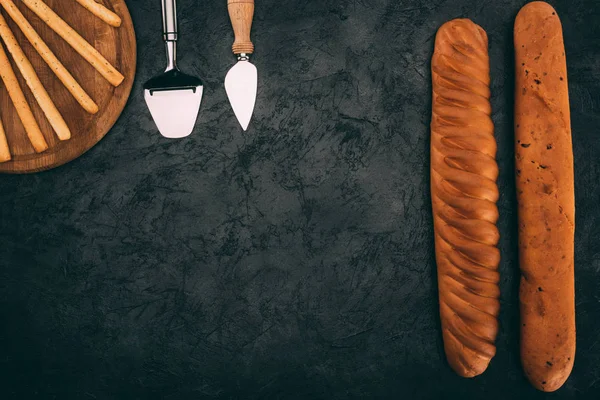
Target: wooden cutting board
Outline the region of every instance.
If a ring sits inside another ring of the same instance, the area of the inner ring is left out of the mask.
[[[33,65],[40,79],[66,121],[72,133],[72,138],[67,141],[59,141],[13,62],[13,65],[24,92],[49,146],[44,153],[37,154],[30,143],[19,118],[5,89],[0,80],[0,113],[13,159],[5,163],[0,163],[0,172],[9,173],[29,173],[50,169],[66,163],[80,156],[101,140],[114,124],[124,108],[132,88],[136,67],[136,45],[135,34],[131,18],[124,0],[105,0],[99,1],[115,12],[122,18],[122,27],[114,28],[103,22],[73,0],[44,0],[48,5],[70,25],[75,29],[126,77],[124,81],[117,89],[112,86],[89,64],[39,18],[19,1],[15,2],[31,24],[79,83],[99,106],[99,112],[94,115],[88,114],[75,100],[33,48],[16,25],[3,10],[3,14],[24,51]]]

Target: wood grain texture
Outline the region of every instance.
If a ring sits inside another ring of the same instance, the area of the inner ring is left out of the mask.
[[[4,17],[0,16],[0,36],[3,42],[17,67],[37,101],[38,106],[41,108],[60,140],[68,140],[71,136],[70,130],[61,114],[56,107],[53,101],[40,80],[33,66],[26,56],[16,38],[8,26]]]
[[[34,151],[40,153],[48,149],[48,145],[23,91],[14,69],[11,64],[7,54],[4,50],[4,46],[0,46],[0,76],[15,111],[13,115],[17,115],[20,121],[23,126],[23,130],[28,139],[31,144]]]
[[[574,170],[567,69],[561,22],[555,10],[546,2],[533,2],[524,7],[517,16],[514,28],[514,40],[516,51],[515,128],[515,156],[519,226],[519,252],[522,277],[520,287],[521,333],[521,357],[524,371],[530,381],[537,389],[548,392],[558,390],[569,377],[573,367],[576,345],[574,269],[575,205]]]
[[[235,40],[232,48],[233,54],[252,54],[254,50],[254,46],[251,40],[251,31],[255,7],[254,0],[228,0],[228,9],[232,25],[235,35]]]
[[[494,343],[498,332],[499,297],[499,269],[500,253],[498,249],[499,234],[496,224],[499,216],[496,204],[499,194],[497,186],[498,168],[495,158],[497,149],[491,117],[488,42],[486,32],[468,19],[458,19],[445,24],[438,30],[432,62],[433,92],[433,113],[431,129],[431,184],[440,306],[445,352],[450,365],[460,376],[473,377],[484,372],[496,351]]]
[[[0,120],[0,162],[5,162],[11,159],[11,156],[6,137],[3,125],[1,119]]]
[[[68,23],[42,0],[20,0],[22,2],[69,44],[76,51],[98,70],[108,81],[115,86],[119,86],[122,82],[124,78],[120,72],[92,45],[86,40]]]
[[[105,22],[112,26],[117,27],[121,25],[122,21],[120,17],[100,3],[95,0],[76,0],[78,3],[87,9],[96,16]]]
[[[4,87],[0,88],[0,111],[12,155],[12,161],[0,164],[0,172],[11,173],[30,173],[57,167],[80,156],[102,139],[114,124],[125,106],[133,84],[136,67],[136,40],[132,22],[124,0],[106,0],[102,3],[122,17],[123,23],[120,28],[113,28],[97,18],[84,8],[74,3],[58,0],[48,0],[47,4],[70,25],[73,27],[125,76],[124,82],[116,89],[89,64],[32,12],[18,1],[17,6],[53,52],[98,105],[100,110],[96,115],[90,115],[81,107],[27,40],[10,17],[6,16],[7,21],[47,90],[66,121],[72,133],[72,138],[67,141],[59,141],[21,76],[17,76],[49,147],[45,152],[38,154],[33,149]]]
[[[56,75],[84,109],[93,115],[98,112],[98,107],[72,75],[46,44],[12,0],[0,0],[3,9],[7,13],[30,43],[36,50]]]

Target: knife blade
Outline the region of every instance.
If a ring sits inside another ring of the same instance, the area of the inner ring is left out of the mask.
[[[256,67],[249,60],[249,56],[254,52],[254,46],[250,38],[250,35],[254,12],[254,0],[228,0],[228,11],[235,36],[235,40],[232,49],[233,53],[238,56],[238,61],[236,65],[230,69],[225,78],[225,88],[231,105],[235,115],[243,130],[247,130],[252,117],[256,101],[257,94],[258,74]]]

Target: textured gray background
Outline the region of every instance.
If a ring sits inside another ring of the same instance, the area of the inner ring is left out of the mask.
[[[52,171],[26,176],[0,176],[0,390],[2,398],[79,399],[253,399],[440,398],[545,398],[524,380],[518,354],[518,277],[512,122],[513,62],[511,33],[514,17],[525,1],[258,0],[253,36],[260,79],[256,112],[249,132],[242,134],[228,104],[222,82],[234,60],[229,50],[232,38],[225,1],[180,0],[181,68],[205,79],[206,92],[195,134],[186,140],[169,141],[158,135],[143,102],[142,84],[164,65],[158,0],[127,0],[139,37],[139,69],[131,99],[116,127],[96,147],[76,161]],[[485,28],[490,38],[494,118],[499,146],[502,312],[497,354],[485,375],[469,381],[456,376],[445,363],[439,327],[429,190],[430,61],[436,29],[447,20],[467,16]],[[563,389],[549,399],[597,398],[600,392],[600,304],[598,276],[600,269],[600,138],[600,5],[596,0],[552,1],[563,20],[569,66],[577,188],[577,302],[578,352],[573,375]]]

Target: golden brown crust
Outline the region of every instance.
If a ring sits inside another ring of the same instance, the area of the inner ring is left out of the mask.
[[[460,376],[471,377],[481,374],[487,367],[496,350],[494,343],[498,331],[499,295],[499,277],[498,268],[500,256],[497,246],[499,235],[496,225],[498,214],[496,203],[498,196],[497,181],[496,145],[491,117],[489,63],[487,35],[483,29],[467,19],[458,19],[447,23],[438,30],[432,64],[433,90],[433,108],[431,130],[431,184],[441,317],[445,350],[449,364]]]
[[[515,105],[517,188],[519,210],[519,236],[520,264],[522,275],[520,291],[521,317],[521,357],[525,373],[535,387],[544,391],[554,391],[562,386],[572,370],[575,353],[574,247],[574,223],[575,219],[573,161],[566,62],[561,23],[554,9],[545,2],[533,2],[522,8],[515,21],[514,38],[516,53],[516,82]]]
[[[7,140],[2,122],[0,119],[0,163],[5,162],[11,160],[11,155]]]

